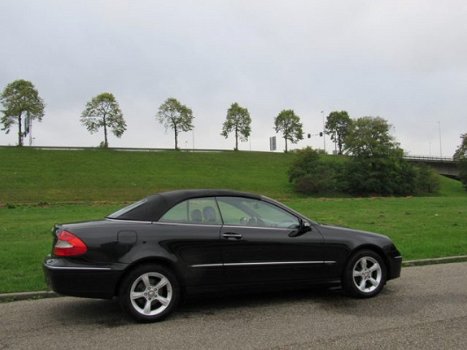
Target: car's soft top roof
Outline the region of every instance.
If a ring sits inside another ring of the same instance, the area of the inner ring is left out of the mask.
[[[157,196],[161,196],[175,203],[188,199],[193,198],[205,197],[224,196],[235,196],[253,198],[259,199],[262,197],[259,195],[245,192],[229,190],[225,189],[189,189],[185,190],[178,190],[166,192],[158,193],[151,197]]]
[[[244,192],[221,189],[188,189],[186,190],[180,190],[158,193],[145,198],[141,203],[130,210],[126,211],[119,215],[112,215],[108,218],[126,220],[153,221],[158,221],[162,215],[175,205],[185,200],[194,198],[209,197],[225,197],[232,196],[259,199],[263,198],[260,195]]]

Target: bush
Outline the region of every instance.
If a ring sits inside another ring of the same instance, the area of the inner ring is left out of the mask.
[[[466,191],[467,189],[467,133],[465,133],[461,135],[462,142],[461,145],[459,145],[454,154],[453,157],[456,162],[460,173],[459,176],[462,183]]]
[[[306,194],[329,193],[334,193],[339,192],[339,181],[337,180],[337,176],[333,168],[329,166],[321,166],[316,169],[316,172],[310,174],[306,174],[296,179],[294,183],[295,190],[300,193]]]
[[[414,168],[400,157],[394,156],[386,157],[354,157],[350,160],[349,165],[346,170],[349,186],[347,190],[350,194],[365,195],[408,195],[414,193],[415,175]]]
[[[344,166],[342,161],[334,161],[335,157],[325,157],[323,152],[311,149],[310,146],[302,150],[296,151],[297,157],[289,170],[289,181],[294,184],[295,191],[305,194],[332,193],[342,192],[342,186],[345,182],[342,177]]]
[[[459,169],[460,173],[459,176],[461,181],[463,185],[465,190],[467,190],[467,158],[463,158],[457,161],[457,165]]]
[[[437,193],[440,188],[440,182],[439,178],[435,172],[428,166],[424,165],[420,165],[415,167],[416,171],[415,186],[415,193],[418,194]]]
[[[384,158],[380,157],[362,158],[352,158],[347,169],[347,176],[349,185],[348,192],[352,194],[365,195],[379,195],[388,196],[412,195],[438,192],[440,186],[439,179],[431,168],[427,166],[415,166],[409,163],[401,157],[394,155]]]
[[[385,157],[345,157],[326,156],[321,152],[308,148],[296,152],[297,157],[289,170],[289,180],[294,186],[295,191],[306,195],[316,194],[348,193],[354,195],[378,195],[382,196],[401,195],[409,195],[429,193],[436,193],[439,189],[439,180],[433,170],[427,166],[415,167],[402,158],[402,153],[400,149],[395,150]]]

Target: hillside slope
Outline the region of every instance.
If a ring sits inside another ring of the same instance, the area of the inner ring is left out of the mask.
[[[22,149],[12,148],[0,148],[0,203],[21,203],[103,201],[118,202],[134,200],[159,191],[183,188],[227,188],[260,193],[279,198],[286,198],[293,194],[287,178],[287,170],[294,155],[279,153],[253,152],[179,152],[173,151],[151,152],[127,152],[102,149],[69,151],[57,150]]]

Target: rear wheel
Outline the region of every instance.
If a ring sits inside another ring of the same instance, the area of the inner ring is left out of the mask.
[[[174,274],[164,266],[149,264],[147,265],[142,265],[133,270],[126,276],[122,282],[119,295],[119,301],[122,309],[139,322],[153,322],[161,320],[168,316],[174,309],[178,303],[180,296],[180,290],[178,282]]]
[[[343,277],[343,286],[345,291],[352,296],[362,298],[368,298],[377,295],[383,288],[386,282],[386,267],[380,255],[371,250],[362,250],[355,253],[349,260],[346,266]]]

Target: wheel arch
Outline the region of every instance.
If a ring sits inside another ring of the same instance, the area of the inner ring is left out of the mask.
[[[138,267],[142,265],[151,264],[155,264],[163,266],[170,269],[175,275],[179,282],[182,293],[184,290],[184,279],[182,278],[182,274],[176,267],[175,263],[168,259],[163,257],[155,257],[148,256],[150,257],[145,257],[140,259],[133,262],[128,266],[125,269],[121,275],[115,287],[114,296],[118,296],[122,282],[129,273]]]
[[[364,244],[356,247],[351,251],[347,258],[345,262],[344,267],[348,264],[353,255],[354,255],[358,252],[364,250],[369,250],[374,252],[378,254],[384,262],[386,270],[386,275],[389,276],[391,271],[391,267],[388,259],[382,248],[376,245],[370,244]],[[344,268],[343,272],[346,269]]]

